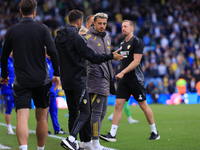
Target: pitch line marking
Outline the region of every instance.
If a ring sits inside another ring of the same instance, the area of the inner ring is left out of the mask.
[[[54,135],[48,135],[48,137],[56,138],[57,139],[61,139],[61,140],[66,138]],[[0,122],[0,125],[8,127],[7,126],[7,124],[3,123]],[[33,130],[29,130],[29,133],[35,133],[37,132]],[[14,126],[11,127],[14,129],[16,129],[16,127]]]
[[[2,145],[1,143],[0,145],[0,149],[12,149],[10,147]]]

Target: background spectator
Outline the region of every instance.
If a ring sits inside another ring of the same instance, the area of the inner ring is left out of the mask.
[[[191,75],[195,77],[196,82],[200,80],[197,73],[200,68],[200,28],[199,24],[200,12],[200,1],[196,0],[191,1],[185,0],[177,1],[171,0],[163,1],[156,0],[148,1],[110,0],[72,0],[74,1],[66,0],[37,0],[38,2],[36,21],[42,22],[48,26],[53,38],[55,37],[57,31],[68,23],[68,18],[67,16],[70,10],[75,9],[79,9],[85,13],[85,18],[89,15],[99,12],[103,12],[107,13],[109,17],[106,32],[111,38],[112,43],[111,44],[112,50],[118,49],[119,44],[123,39],[121,32],[121,24],[122,20],[127,19],[134,21],[136,25],[134,34],[143,40],[145,46],[143,62],[143,69],[147,82],[152,81],[156,83],[158,78],[162,77],[162,82],[165,83],[163,76],[164,74],[168,78],[173,79],[174,81],[178,80],[180,76],[185,78],[186,73],[183,73],[182,69],[188,70],[191,70]],[[0,55],[5,36],[5,34],[10,26],[18,22],[21,18],[19,11],[19,0],[0,0]]]

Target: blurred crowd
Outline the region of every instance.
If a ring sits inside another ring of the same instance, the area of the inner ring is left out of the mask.
[[[134,21],[136,26],[134,34],[143,40],[145,45],[143,61],[143,69],[146,80],[147,92],[148,94],[157,93],[165,93],[167,94],[175,92],[175,84],[178,78],[184,78],[187,82],[187,88],[188,92],[196,92],[195,87],[196,83],[200,80],[200,38],[199,34],[200,30],[200,0],[137,0],[133,1],[129,0],[37,0],[38,2],[36,21],[42,22],[48,26],[51,32],[53,39],[56,35],[56,32],[60,27],[65,26],[68,22],[67,16],[70,10],[74,9],[78,9],[84,12],[86,17],[91,14],[94,14],[98,12],[104,12],[109,15],[106,33],[112,38],[112,50],[116,50],[120,42],[124,39],[121,33],[121,24],[122,20],[127,19]],[[20,0],[0,0],[0,49],[1,51],[7,29],[12,25],[20,21],[21,17],[18,4],[19,4]],[[112,62],[116,72],[119,66],[116,61]]]

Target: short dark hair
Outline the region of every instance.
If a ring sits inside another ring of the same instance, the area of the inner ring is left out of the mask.
[[[135,25],[133,21],[129,20],[123,20],[122,23],[126,22],[130,22],[128,23],[135,28]]]
[[[70,11],[68,15],[69,19],[69,23],[76,23],[79,19],[83,19],[84,14],[83,13],[83,12],[76,9],[75,9],[71,11]]]
[[[21,0],[20,4],[19,5],[23,15],[28,16],[26,15],[31,15],[33,11],[37,8],[37,1],[35,0]]]
[[[90,19],[92,17],[94,17],[94,15],[89,15],[86,19],[86,24]]]

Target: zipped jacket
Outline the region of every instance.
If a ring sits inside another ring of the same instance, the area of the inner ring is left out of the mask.
[[[99,94],[105,96],[109,96],[110,94],[110,78],[113,77],[114,73],[113,72],[113,68],[111,64],[111,61],[107,61],[109,62],[104,62],[99,65],[100,64],[93,64],[92,62],[88,62],[88,69],[87,73],[88,73],[87,79],[88,87],[88,93],[92,93]],[[99,32],[94,29],[94,26],[92,26],[87,33],[85,37],[87,40],[87,46],[91,48],[95,53],[102,54],[110,54],[111,52],[111,40],[109,36],[105,34],[107,33],[105,32]]]
[[[96,53],[91,49],[87,46],[86,40],[80,35],[78,34],[78,30],[75,26],[69,25],[68,25],[57,32],[57,36],[55,40],[55,44],[58,52],[61,74],[61,78],[62,88],[65,90],[73,90],[77,88],[77,87],[81,87],[85,88],[86,86],[87,75],[86,72],[87,63],[86,60],[87,60],[93,63],[100,64],[103,62],[113,59],[113,54],[104,54],[100,55]]]

